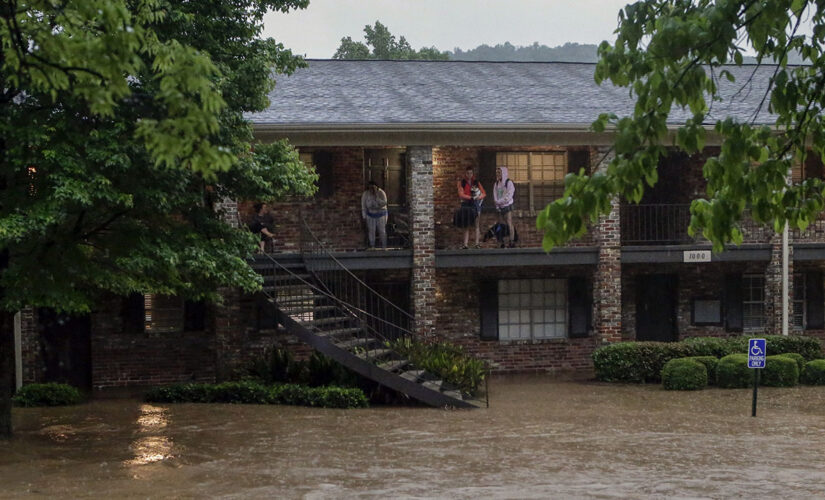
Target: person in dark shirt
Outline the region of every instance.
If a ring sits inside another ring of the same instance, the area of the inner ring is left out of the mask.
[[[274,238],[274,219],[271,213],[269,205],[265,203],[255,203],[253,206],[255,213],[250,221],[249,228],[253,233],[260,235],[259,248],[259,253],[265,253],[266,242],[272,242]]]
[[[466,168],[464,178],[460,179],[457,184],[457,191],[461,204],[459,209],[454,216],[454,225],[463,229],[463,242],[462,249],[468,248],[470,227],[474,225],[475,233],[475,248],[480,248],[480,222],[479,218],[481,211],[482,202],[486,196],[486,192],[481,184],[475,177],[473,168]]]

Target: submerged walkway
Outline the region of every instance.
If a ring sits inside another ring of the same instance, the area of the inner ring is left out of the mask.
[[[631,386],[555,381],[543,376],[493,378],[490,409],[453,411],[425,408],[378,407],[364,410],[335,410],[292,407],[229,405],[151,405],[132,400],[97,401],[76,408],[14,409],[15,439],[0,443],[0,498],[27,497],[32,494],[51,497],[135,497],[330,498],[353,497],[381,498],[410,497],[465,498],[713,498],[734,497],[771,498],[808,498],[822,496],[825,483],[825,388],[800,387],[787,389],[759,388],[759,418],[750,417],[750,390],[709,390],[692,393],[665,392],[657,386]]]

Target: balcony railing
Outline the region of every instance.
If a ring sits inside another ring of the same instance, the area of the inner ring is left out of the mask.
[[[707,241],[702,236],[692,237],[687,233],[691,215],[689,204],[652,204],[640,205],[626,204],[621,206],[621,240],[623,245],[652,245],[687,244]],[[753,242],[766,241],[770,237],[771,229],[755,223],[746,212],[739,226],[746,242]]]

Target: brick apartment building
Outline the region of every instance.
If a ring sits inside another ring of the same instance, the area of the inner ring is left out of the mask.
[[[602,343],[629,340],[675,340],[689,336],[782,332],[783,237],[746,220],[743,244],[712,255],[708,242],[687,235],[690,200],[704,193],[703,155],[689,156],[674,151],[660,166],[660,181],[638,205],[615,199],[611,214],[590,227],[585,236],[547,254],[541,248],[542,234],[535,229],[536,213],[563,192],[563,175],[583,168],[592,173],[604,168],[611,154],[609,133],[593,133],[588,126],[601,112],[628,114],[633,107],[626,90],[593,83],[593,64],[311,60],[308,67],[278,81],[268,110],[251,116],[259,140],[289,139],[320,174],[318,194],[311,200],[294,200],[274,205],[277,238],[273,249],[275,260],[299,259],[312,233],[362,281],[412,314],[411,329],[420,336],[447,339],[490,361],[497,371],[589,372],[591,351]],[[90,388],[138,386],[178,381],[221,379],[272,344],[307,350],[262,310],[258,299],[227,290],[224,305],[189,304],[169,297],[114,298],[87,317],[59,321],[45,313],[23,310],[19,324],[22,381],[64,377]],[[479,248],[461,249],[461,231],[451,225],[457,205],[456,183],[470,166],[489,193],[481,218],[482,232],[496,222],[491,195],[496,165],[507,165],[516,186],[515,223],[519,236],[518,248],[502,248],[492,239]],[[821,218],[803,232],[791,231],[788,237],[789,328],[791,332],[825,337],[825,296],[822,271],[825,266],[825,219]],[[730,67],[739,82],[750,80],[747,92],[737,92],[736,85],[720,82],[730,99],[714,104],[711,120],[730,115],[747,120],[762,98],[772,67]],[[390,249],[367,252],[359,198],[369,180],[374,180],[388,193]],[[251,202],[227,202],[224,207],[231,220],[251,214]],[[794,170],[793,176],[822,176],[822,163],[814,159]],[[772,123],[772,117],[764,109],[756,118],[757,123]],[[674,127],[687,113],[676,109],[671,117]],[[719,145],[709,136],[708,152]]]

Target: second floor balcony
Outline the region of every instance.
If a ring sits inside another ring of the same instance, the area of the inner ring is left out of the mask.
[[[687,233],[691,217],[689,204],[623,204],[621,208],[621,241],[623,245],[633,246],[638,245],[680,245],[698,243],[708,243],[701,235],[691,236]],[[739,226],[743,233],[744,243],[765,243],[769,241],[772,235],[772,228],[755,223],[747,212]]]

